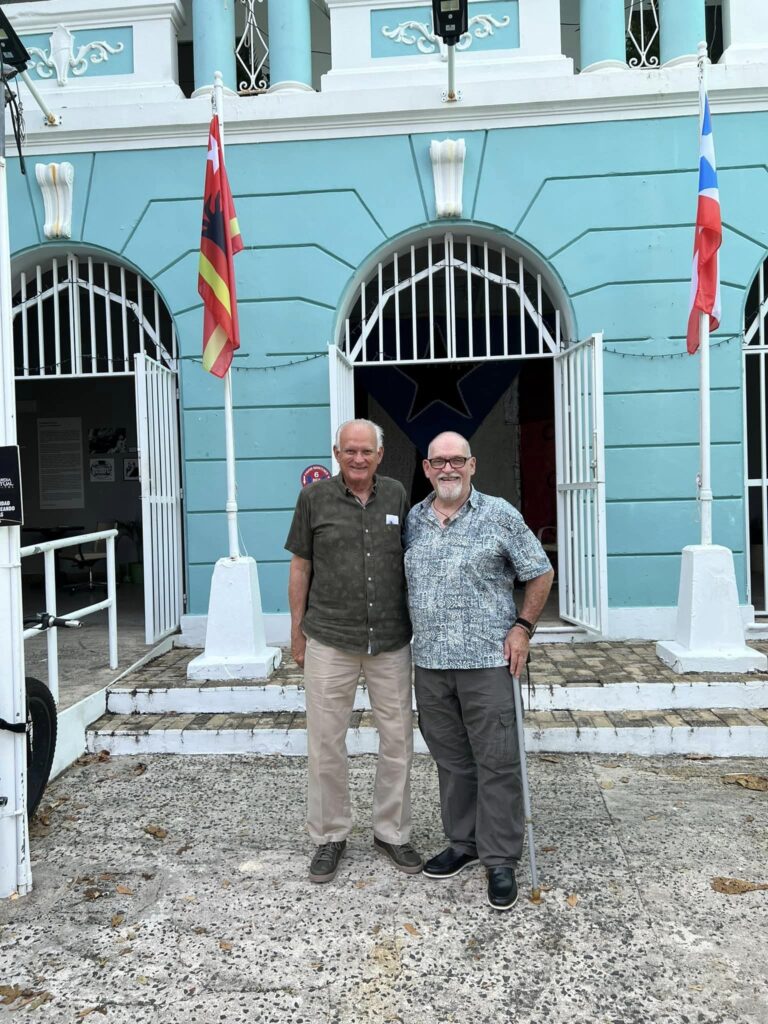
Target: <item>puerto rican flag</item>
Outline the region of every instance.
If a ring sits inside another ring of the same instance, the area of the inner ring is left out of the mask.
[[[709,314],[710,331],[716,330],[720,323],[721,305],[718,251],[722,242],[721,212],[713,136],[708,98],[702,85],[700,89],[700,152],[698,204],[695,231],[690,306],[687,334],[687,349],[690,354],[697,352],[700,342],[699,313]]]

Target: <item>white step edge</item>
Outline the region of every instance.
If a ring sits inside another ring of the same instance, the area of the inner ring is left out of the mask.
[[[537,685],[531,699],[530,710],[545,711],[559,710],[588,711],[655,710],[733,708],[768,708],[768,680],[743,679],[738,681],[611,683],[601,686],[578,685],[554,686]],[[107,711],[114,714],[208,713],[243,714],[305,710],[304,689],[297,686],[271,686],[216,687],[138,688],[134,690],[110,688],[107,698]],[[358,687],[354,703],[354,710],[370,710],[368,689]],[[527,689],[523,683],[524,704],[528,707]]]
[[[768,746],[768,726],[707,727],[665,726],[666,727],[584,728],[566,727],[545,729],[526,728],[526,751],[531,752],[620,754],[633,754],[641,756],[703,754],[719,757],[748,757],[765,756]],[[307,756],[306,731],[300,729],[168,730],[154,729],[147,732],[115,733],[91,730],[87,734],[88,751],[94,753],[105,750],[114,755],[158,754],[243,754]],[[351,755],[374,754],[378,749],[378,734],[374,728],[366,727],[348,731],[347,748]],[[414,750],[420,754],[427,752],[423,737],[414,729]]]

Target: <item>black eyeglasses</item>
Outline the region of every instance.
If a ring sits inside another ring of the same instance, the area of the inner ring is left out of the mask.
[[[452,468],[459,469],[464,467],[470,457],[457,456],[447,458],[439,457],[428,460],[431,467],[436,470],[443,469],[448,463]]]

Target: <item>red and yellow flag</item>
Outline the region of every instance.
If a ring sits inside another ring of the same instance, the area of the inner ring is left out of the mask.
[[[244,248],[224,164],[220,138],[218,118],[215,114],[210,122],[199,267],[198,290],[204,305],[203,354],[203,368],[221,378],[225,376],[230,366],[234,351],[240,346],[233,256]]]

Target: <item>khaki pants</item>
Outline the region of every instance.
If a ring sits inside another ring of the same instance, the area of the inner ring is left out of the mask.
[[[317,845],[346,839],[352,826],[349,792],[346,738],[360,669],[364,671],[379,739],[379,749],[373,799],[373,834],[383,841],[399,845],[408,842],[411,822],[410,791],[410,772],[413,752],[411,666],[410,644],[396,651],[370,655],[355,654],[333,648],[308,637],[304,670],[309,760],[307,830]]]

